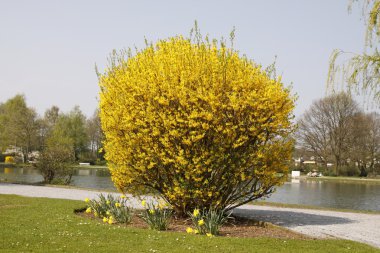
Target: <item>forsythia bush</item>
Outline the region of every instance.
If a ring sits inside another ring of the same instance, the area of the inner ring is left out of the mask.
[[[6,156],[5,159],[5,163],[15,163],[15,160],[13,156]]]
[[[158,193],[171,204],[176,211],[183,214],[196,208],[211,208],[229,210],[244,203],[267,195],[273,192],[274,187],[285,180],[288,171],[287,162],[290,157],[293,142],[288,137],[293,130],[291,120],[294,101],[289,89],[285,88],[279,79],[273,80],[261,67],[245,57],[239,56],[238,52],[214,41],[203,40],[197,32],[195,39],[178,36],[149,45],[134,55],[130,52],[111,55],[109,68],[99,76],[100,94],[100,115],[106,138],[105,145],[106,156],[115,185],[122,191],[138,194],[149,191]]]

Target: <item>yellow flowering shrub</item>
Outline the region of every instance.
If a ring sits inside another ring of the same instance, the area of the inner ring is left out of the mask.
[[[13,156],[6,156],[5,159],[5,163],[15,163],[15,160]]]
[[[271,194],[275,186],[284,181],[288,171],[287,162],[290,158],[293,143],[288,136],[293,131],[292,112],[294,105],[294,98],[281,82],[280,78],[274,80],[258,65],[245,57],[240,56],[238,52],[214,41],[203,40],[197,32],[196,39],[179,36],[160,41],[155,44],[147,44],[146,48],[135,53],[113,53],[110,58],[110,65],[103,74],[99,74],[100,96],[100,114],[102,126],[106,138],[104,146],[113,181],[119,190],[136,194],[151,192],[158,193],[173,206],[177,212],[182,213],[198,208],[210,208],[231,209],[247,202]]]

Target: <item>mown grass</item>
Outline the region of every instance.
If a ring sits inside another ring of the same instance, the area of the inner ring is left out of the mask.
[[[174,232],[159,232],[122,226],[104,224],[98,221],[75,215],[73,209],[85,207],[82,201],[61,200],[41,198],[30,198],[11,195],[0,195],[0,252],[7,252],[220,252],[356,252],[380,252],[379,250],[363,244],[345,240],[285,240],[266,238],[235,238],[219,237],[211,238],[203,236]]]

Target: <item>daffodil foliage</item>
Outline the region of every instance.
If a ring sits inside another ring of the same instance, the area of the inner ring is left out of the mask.
[[[147,45],[145,49],[133,53],[111,55],[109,67],[104,73],[99,75],[100,95],[100,114],[102,125],[106,138],[104,146],[113,181],[119,190],[138,194],[151,191],[158,193],[172,205],[177,212],[185,213],[196,208],[214,208],[227,210],[272,193],[275,186],[280,184],[285,180],[288,169],[287,165],[293,144],[288,136],[293,131],[292,112],[294,105],[294,98],[281,82],[280,78],[272,79],[261,67],[245,57],[241,57],[238,52],[214,41],[186,38],[179,36]]]

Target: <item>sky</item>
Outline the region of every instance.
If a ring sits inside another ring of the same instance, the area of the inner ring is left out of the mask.
[[[27,100],[27,104],[41,114],[53,105],[58,106],[64,113],[69,111],[78,104],[85,115],[91,116],[97,107],[99,90],[95,68],[95,63],[102,73],[107,64],[107,58],[113,49],[118,50],[131,47],[144,48],[144,38],[152,42],[180,34],[188,35],[196,19],[202,34],[208,34],[212,38],[228,37],[234,26],[236,37],[233,47],[263,66],[271,64],[277,55],[277,73],[282,75],[284,84],[292,86],[292,93],[298,95],[297,105],[294,112],[298,118],[314,101],[326,95],[326,81],[330,54],[335,48],[351,52],[362,52],[364,48],[364,37],[365,29],[359,6],[354,6],[352,13],[347,12],[349,0],[246,0],[222,1],[224,0],[159,1],[73,0],[58,1],[54,0],[0,0],[0,103],[18,94],[24,94]]]

